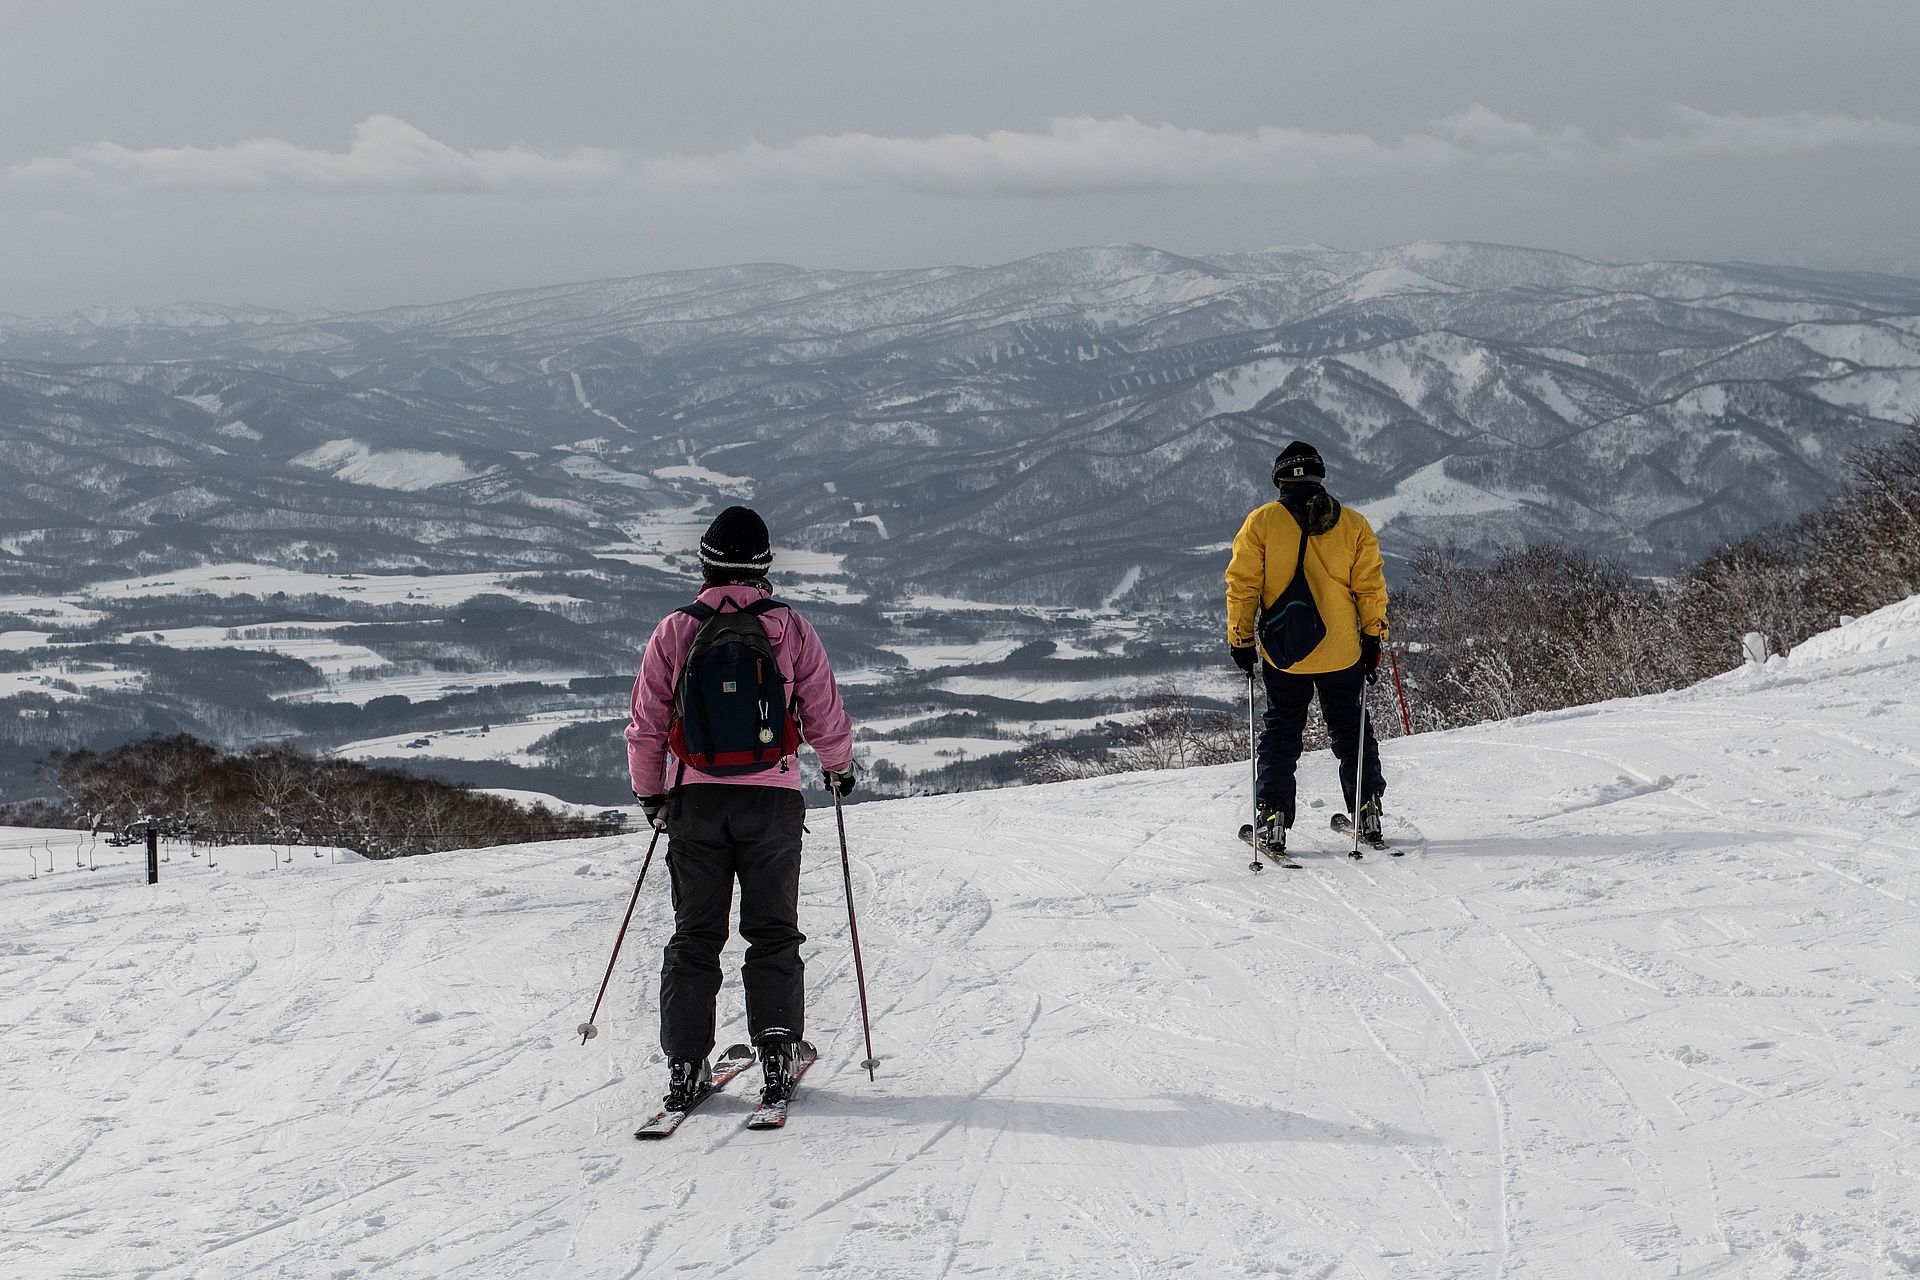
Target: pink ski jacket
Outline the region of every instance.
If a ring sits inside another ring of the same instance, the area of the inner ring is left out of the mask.
[[[632,789],[639,796],[663,794],[678,781],[686,783],[767,786],[802,789],[796,757],[788,756],[777,765],[757,773],[715,777],[688,766],[680,779],[680,761],[668,752],[667,741],[676,684],[700,621],[678,610],[662,620],[649,640],[631,697],[631,720],[625,732]],[[852,725],[845,710],[823,644],[814,629],[792,609],[776,609],[761,617],[788,688],[790,708],[804,741],[815,749],[825,769],[843,769],[852,762]],[[705,589],[697,599],[717,609],[726,601],[739,608],[768,594],[755,587],[735,585]]]

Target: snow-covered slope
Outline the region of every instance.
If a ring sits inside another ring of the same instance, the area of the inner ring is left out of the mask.
[[[26,1276],[1644,1277],[1855,1277],[1920,1272],[1920,994],[1920,698],[1920,599],[1805,645],[1794,657],[1677,694],[1390,743],[1392,830],[1411,855],[1350,865],[1310,808],[1300,838],[1306,870],[1251,876],[1230,830],[1243,813],[1242,767],[861,806],[848,815],[882,1071],[865,1080],[831,821],[816,816],[803,889],[819,1067],[784,1134],[743,1132],[744,1097],[721,1097],[665,1145],[626,1136],[658,1092],[652,972],[669,917],[663,880],[649,882],[597,1041],[574,1039],[642,854],[631,839],[248,874],[174,866],[158,890],[113,871],[8,881],[0,897],[0,1064],[10,1123],[0,1162],[0,1274]],[[1329,761],[1307,763],[1305,795],[1332,796]],[[722,1035],[741,1033],[738,986],[728,984]]]

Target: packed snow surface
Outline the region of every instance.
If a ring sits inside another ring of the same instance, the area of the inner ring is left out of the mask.
[[[658,1145],[629,1137],[660,1092],[654,968],[667,933],[668,893],[656,858],[595,1041],[577,1041],[646,843],[631,837],[337,866],[302,855],[299,875],[175,860],[152,889],[128,865],[26,878],[24,852],[0,874],[0,1080],[10,1111],[0,1163],[0,1274],[25,1276],[736,1277],[1870,1277],[1920,1270],[1920,837],[1920,603],[1873,615],[1786,658],[1679,693],[1387,743],[1391,834],[1409,856],[1350,863],[1325,827],[1336,794],[1324,755],[1304,762],[1299,871],[1251,875],[1232,828],[1246,816],[1244,766],[855,806],[847,815],[880,1073],[865,1077],[832,817],[814,814],[802,889],[817,1066],[784,1133],[745,1132],[746,1080]],[[744,1034],[738,983],[722,990],[722,1042]]]

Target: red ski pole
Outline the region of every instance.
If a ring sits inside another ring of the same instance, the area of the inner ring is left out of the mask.
[[[648,869],[662,832],[657,827],[650,842],[611,955],[589,1018],[577,1028],[582,1037],[582,1045],[599,1033],[594,1021],[605,995]]]
[[[866,1068],[872,1082],[877,1065],[872,1046],[867,994],[852,892],[850,861],[844,818],[844,812],[839,791],[833,790],[836,819],[842,855],[843,878],[849,919],[850,935],[861,1009],[866,1056],[861,1065]]]
[[[1403,725],[1408,736],[1413,734],[1404,688],[1397,661],[1397,655],[1393,649],[1389,648],[1388,652],[1391,659],[1395,686],[1403,716]]]

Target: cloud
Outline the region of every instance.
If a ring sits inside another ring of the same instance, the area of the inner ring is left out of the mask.
[[[89,143],[61,157],[41,158],[8,169],[9,180],[27,185],[100,185],[163,189],[460,192],[572,189],[605,185],[618,177],[626,163],[617,153],[584,147],[554,156],[523,148],[462,150],[437,140],[397,117],[376,114],[357,125],[345,151],[325,151],[278,139],[257,139],[224,146],[132,149],[112,142]]]
[[[1840,150],[1874,148],[1911,148],[1920,146],[1920,125],[1874,117],[1859,117],[1805,112],[1770,116],[1751,116],[1738,113],[1713,114],[1678,105],[1667,108],[1678,128],[1671,134],[1655,137],[1622,139],[1620,146],[1631,155],[1651,157],[1692,156],[1778,157]]]
[[[638,157],[591,147],[550,154],[523,148],[461,150],[391,116],[374,116],[357,125],[345,151],[326,151],[272,138],[224,146],[133,149],[104,141],[11,167],[6,174],[13,185],[262,191],[577,193],[590,191],[857,188],[952,196],[1066,197],[1127,192],[1283,189],[1369,175],[1414,176],[1452,172],[1557,172],[1681,162],[1691,159],[1788,157],[1830,151],[1920,147],[1920,125],[1885,119],[1813,113],[1756,116],[1671,106],[1665,132],[1603,139],[1578,126],[1545,127],[1508,118],[1477,104],[1394,138],[1272,125],[1240,132],[1200,130],[1130,118],[1056,118],[1043,130],[905,137],[860,133],[813,135],[782,144],[751,143],[722,152]]]
[[[1072,117],[1054,120],[1043,132],[1001,131],[908,138],[855,133],[810,136],[777,147],[757,143],[709,156],[665,156],[649,163],[649,175],[664,186],[815,185],[893,187],[913,192],[954,195],[1070,195],[1221,186],[1271,186],[1342,172],[1420,167],[1422,158],[1364,135],[1268,127],[1245,133],[1222,133],[1121,118]]]
[[[1396,138],[1271,126],[1245,132],[1206,131],[1130,118],[1056,118],[1045,131],[1005,131],[906,138],[854,133],[809,136],[777,147],[757,143],[713,155],[658,157],[644,167],[656,185],[847,186],[894,188],[930,194],[1061,196],[1138,191],[1293,187],[1342,177],[1429,174],[1453,171],[1567,171],[1712,156],[1761,157],[1874,147],[1920,148],[1920,126],[1884,119],[1803,113],[1773,116],[1717,115],[1683,107],[1668,108],[1674,127],[1665,133],[1601,140],[1578,126],[1547,128],[1511,119],[1477,104]]]

